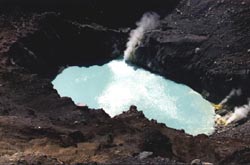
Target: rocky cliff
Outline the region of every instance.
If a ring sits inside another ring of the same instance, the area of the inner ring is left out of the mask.
[[[224,97],[234,88],[242,88],[245,93],[247,93],[245,97],[249,97],[250,72],[249,68],[250,60],[250,31],[249,27],[250,20],[249,1],[213,0],[204,1],[190,0],[181,1],[174,11],[162,20],[159,27],[153,31],[146,33],[144,38],[136,50],[134,62],[142,66],[169,78],[189,85],[207,96],[210,100],[217,101]]]
[[[149,121],[135,106],[131,106],[130,110],[111,119],[102,109],[98,110],[75,106],[69,98],[60,98],[51,85],[51,81],[57,73],[67,65],[76,65],[85,66],[104,63],[109,60],[122,54],[128,35],[128,29],[145,11],[156,9],[162,16],[169,14],[161,23],[160,29],[147,33],[142,43],[136,51],[136,63],[170,78],[190,85],[196,89],[209,91],[215,99],[220,97],[235,85],[240,87],[248,89],[247,83],[249,79],[248,65],[249,61],[248,44],[249,38],[249,1],[221,1],[209,0],[199,1],[191,0],[190,5],[184,0],[175,7],[177,1],[169,1],[165,0],[142,4],[138,2],[131,6],[132,1],[125,1],[117,6],[115,11],[121,11],[121,15],[132,17],[130,21],[113,21],[118,16],[106,9],[111,3],[104,3],[100,1],[85,1],[88,5],[81,3],[73,5],[64,1],[52,4],[45,1],[41,4],[23,3],[19,1],[7,1],[1,6],[0,27],[0,141],[0,164],[85,164],[93,162],[101,163],[152,164],[180,164],[189,163],[194,159],[217,164],[245,164],[250,162],[249,137],[250,122],[247,121],[236,127],[230,127],[211,136],[201,135],[194,137],[180,130],[174,130],[153,120]],[[90,7],[93,2],[94,9],[81,14],[80,9]],[[144,151],[150,152],[151,157],[142,159]],[[140,6],[146,7],[137,11]],[[106,13],[102,18],[102,12]]]

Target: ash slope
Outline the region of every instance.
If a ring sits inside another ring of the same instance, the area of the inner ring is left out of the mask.
[[[147,120],[144,115],[133,107],[128,111],[112,119],[102,110],[91,110],[86,107],[76,107],[70,99],[60,97],[52,87],[51,80],[64,65],[88,65],[105,62],[122,52],[128,36],[127,31],[110,29],[96,24],[88,25],[81,25],[76,20],[72,21],[70,17],[65,17],[65,13],[61,15],[45,12],[35,13],[34,11],[14,13],[9,11],[1,13],[0,52],[0,122],[1,134],[0,138],[1,164],[32,164],[67,164],[97,162],[102,163],[117,163],[121,162],[136,163],[174,163],[167,158],[181,162],[189,162],[197,157],[203,161],[212,162],[216,164],[241,164],[250,162],[249,158],[250,153],[249,148],[250,142],[249,134],[250,122],[248,121],[237,127],[209,137],[202,135],[194,137],[186,134],[182,131],[171,129],[154,121]],[[144,161],[137,159],[137,154],[143,151],[152,151],[155,158],[150,158]],[[220,6],[234,6],[232,1],[225,1]],[[203,4],[217,3],[217,1],[207,0]],[[204,11],[203,6],[197,6],[197,10]],[[215,79],[208,79],[209,84],[213,84]],[[249,14],[249,8],[245,9],[243,14]],[[176,52],[172,58],[179,59]],[[185,6],[185,1],[181,1],[180,6]],[[168,16],[177,16],[176,11]],[[183,46],[177,44],[177,48],[181,50]],[[206,61],[199,60],[205,65]],[[166,158],[161,160],[158,156]],[[187,18],[193,18],[187,14]],[[209,16],[206,20],[212,20]],[[223,65],[226,69],[229,65]],[[170,71],[175,68],[169,67]],[[186,55],[187,51],[181,55]],[[103,56],[93,56],[98,54]],[[243,37],[248,35],[244,33]],[[93,54],[89,53],[94,50]]]

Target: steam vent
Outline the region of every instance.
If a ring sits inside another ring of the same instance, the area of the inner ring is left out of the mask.
[[[250,165],[250,0],[156,0],[152,1],[112,0],[2,0],[0,4],[0,165],[85,165],[89,164],[102,165],[144,165],[148,164],[161,165]]]

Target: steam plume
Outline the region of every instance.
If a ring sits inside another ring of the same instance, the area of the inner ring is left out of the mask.
[[[131,31],[130,34],[129,40],[127,43],[127,47],[125,51],[124,52],[124,58],[126,61],[131,60],[131,59],[134,54],[134,52],[136,48],[140,43],[143,38],[144,33],[148,31],[152,30],[158,26],[159,24],[159,15],[153,12],[149,12],[151,13],[145,13],[139,22],[136,23],[137,27],[137,28]]]
[[[219,104],[222,105],[228,102],[228,99],[229,101],[232,97],[236,96],[240,96],[242,93],[241,89],[232,89],[230,93],[229,92],[229,96],[228,94]]]
[[[236,122],[247,117],[249,112],[250,112],[250,102],[246,105],[244,105],[240,107],[235,107],[234,109],[234,113],[227,119],[226,124],[226,125],[233,122]]]

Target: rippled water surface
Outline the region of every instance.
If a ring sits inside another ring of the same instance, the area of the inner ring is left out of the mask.
[[[202,96],[187,86],[173,82],[155,74],[149,72],[142,69],[136,69],[121,60],[114,60],[102,66],[80,67],[71,67],[67,68],[60,74],[56,78],[53,82],[54,87],[61,96],[71,97],[76,104],[86,104],[91,108],[102,108],[112,117],[119,114],[128,109],[130,105],[136,105],[139,110],[143,110],[145,116],[151,119],[155,119],[159,122],[165,123],[167,126],[178,129],[183,129],[188,133],[195,135],[201,133],[209,134],[213,132],[214,128],[214,113],[213,108],[210,103],[201,97]]]

